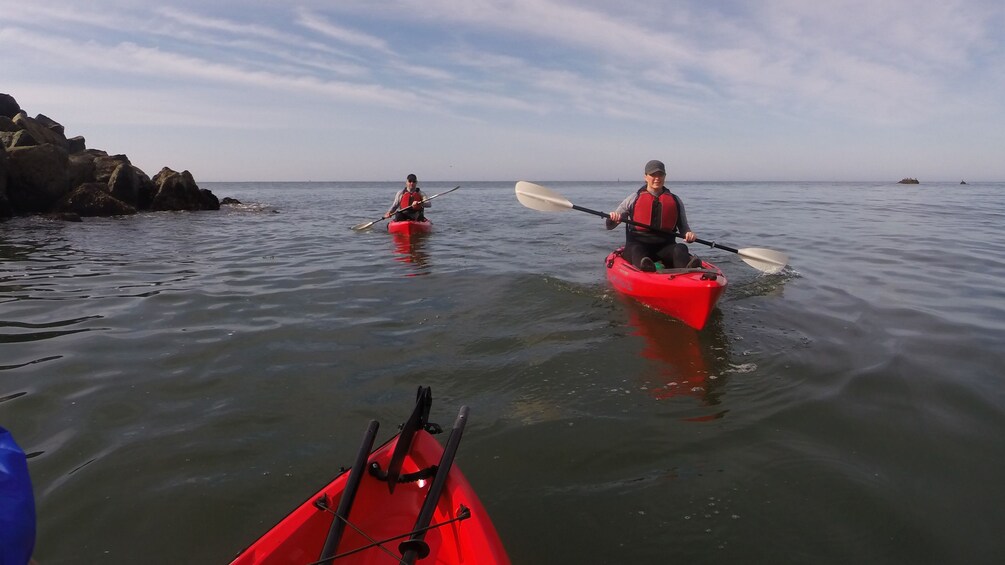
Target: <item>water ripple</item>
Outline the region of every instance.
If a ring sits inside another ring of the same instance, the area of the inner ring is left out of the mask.
[[[999,468],[960,462],[1005,460],[999,432],[1005,425],[999,370],[1005,360],[1005,239],[1000,185],[906,187],[879,183],[674,183],[700,236],[738,247],[770,247],[790,254],[790,266],[766,277],[729,252],[695,246],[692,250],[723,268],[731,286],[701,333],[619,297],[605,280],[603,258],[625,238],[589,214],[539,214],[516,203],[512,183],[471,183],[431,208],[434,232],[406,243],[379,229],[356,233],[348,227],[381,215],[397,183],[231,183],[212,187],[245,203],[213,213],[144,214],[72,224],[20,217],[0,224],[0,418],[30,454],[39,513],[39,562],[89,562],[154,554],[166,561],[222,562],[351,460],[366,420],[379,418],[385,439],[405,415],[418,384],[433,386],[435,420],[448,423],[462,403],[473,409],[458,463],[479,491],[516,562],[663,562],[670,546],[680,561],[948,562],[961,555],[1001,555],[996,519],[1005,500],[993,490]],[[568,183],[555,186],[576,203],[598,209],[613,208],[637,183]],[[967,231],[946,233],[938,227],[945,216]],[[210,530],[183,526],[210,522],[224,525]]]

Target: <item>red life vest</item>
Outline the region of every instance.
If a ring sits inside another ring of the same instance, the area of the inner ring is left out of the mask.
[[[408,190],[403,191],[399,205],[399,209],[404,210],[409,208],[413,203],[420,202],[424,199],[420,191],[418,189],[413,192],[409,192]]]
[[[656,198],[644,187],[639,190],[638,197],[630,210],[632,219],[636,222],[658,229],[669,231],[674,231],[679,217],[678,206],[675,198],[669,191],[665,190]],[[648,232],[648,229],[640,226],[630,226],[640,232]]]

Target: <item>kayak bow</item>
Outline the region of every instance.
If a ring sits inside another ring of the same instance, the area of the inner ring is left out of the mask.
[[[392,221],[388,223],[388,232],[409,235],[416,233],[425,233],[431,231],[432,227],[432,223],[427,220],[423,221],[407,220],[403,220],[401,221]]]
[[[430,434],[441,431],[438,425],[429,423],[428,416],[432,397],[429,387],[419,387],[415,409],[399,433],[371,453],[379,423],[371,421],[352,469],[344,471],[236,557],[231,565],[271,564],[354,563],[509,564],[509,559],[490,519],[471,486],[453,462],[468,415],[468,407],[461,408],[444,448]]]
[[[715,265],[703,261],[702,269],[666,269],[655,272],[644,272],[636,268],[621,256],[622,247],[608,255],[606,262],[608,280],[617,291],[647,306],[679,320],[697,330],[702,329],[727,285],[727,279]]]

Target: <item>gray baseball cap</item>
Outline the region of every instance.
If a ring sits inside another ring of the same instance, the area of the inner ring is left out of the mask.
[[[648,175],[652,174],[655,172],[660,172],[666,175],[666,169],[663,162],[656,160],[650,160],[645,167],[645,174]]]

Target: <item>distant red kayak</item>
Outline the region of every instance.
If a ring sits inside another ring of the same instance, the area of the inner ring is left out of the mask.
[[[414,412],[397,435],[371,453],[379,423],[371,420],[353,467],[339,475],[236,557],[231,565],[336,563],[371,564],[423,563],[434,564],[510,564],[509,559],[488,515],[471,486],[453,462],[468,415],[468,407],[462,407],[444,448],[430,434],[440,432],[439,425],[427,423],[432,399],[429,387],[420,387]]]
[[[711,263],[703,262],[701,269],[672,269],[644,272],[634,267],[621,256],[622,248],[610,253],[606,260],[608,280],[617,291],[649,307],[673,317],[698,330],[702,329],[727,285],[727,280],[720,270]]]
[[[432,224],[429,220],[421,221],[403,220],[405,221],[391,221],[388,225],[388,233],[395,233],[408,234],[419,233],[431,232]]]

